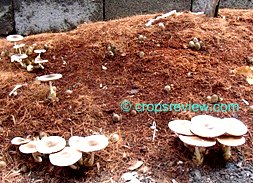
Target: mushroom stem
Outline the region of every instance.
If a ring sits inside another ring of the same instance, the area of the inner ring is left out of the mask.
[[[82,166],[84,162],[82,161],[84,161],[82,156],[78,161],[78,164]]]
[[[42,162],[41,153],[37,152],[33,153],[32,154],[33,157],[36,162]]]
[[[193,160],[195,161],[196,165],[201,165],[203,162],[203,158],[204,160],[202,153],[200,151],[199,147],[195,147],[194,157]]]
[[[52,100],[52,101],[56,101],[57,100],[56,93],[56,87],[52,85],[52,82],[50,81],[49,80],[50,90],[48,98]]]
[[[96,153],[92,152],[91,153],[91,157],[90,158],[86,158],[83,162],[83,165],[88,166],[93,166],[94,162],[94,154]]]
[[[94,163],[94,157],[95,153],[93,151],[91,154],[91,158],[89,159],[88,163],[91,167]]]
[[[195,150],[193,149],[195,148],[191,146],[186,144],[187,143],[183,143],[186,148],[190,150],[189,151],[193,153]]]
[[[44,66],[43,65],[39,63],[39,67],[41,67],[41,69],[44,69]]]
[[[50,91],[51,94],[53,92],[53,88],[52,81],[49,81]]]
[[[76,165],[70,165],[69,167],[75,170],[77,170],[79,167]]]
[[[223,155],[224,159],[226,160],[230,159],[231,155],[231,146],[228,146],[222,145]]]

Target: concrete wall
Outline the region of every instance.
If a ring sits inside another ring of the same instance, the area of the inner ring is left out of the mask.
[[[191,2],[190,0],[105,0],[105,20],[107,20],[124,17],[139,14],[143,14],[159,12],[165,11],[167,12],[173,10],[182,11],[186,10],[190,10]]]
[[[0,0],[0,35],[6,35],[14,33],[25,35],[47,32],[56,32],[69,30],[74,28],[79,24],[84,22],[93,21],[109,20],[139,14],[144,14],[158,12],[167,12],[172,10],[183,11],[189,11],[191,6],[191,0]],[[253,0],[221,0],[220,7],[223,8],[253,8]],[[193,11],[203,11],[205,7],[205,2],[208,0],[193,0]]]
[[[220,6],[218,7],[223,8],[240,9],[246,9],[253,8],[253,0],[220,0]],[[206,4],[208,0],[194,0],[193,3],[193,11],[197,12],[200,11],[204,11],[206,6]]]
[[[0,0],[0,35],[5,35],[13,31],[14,27],[14,23],[13,10],[13,6],[12,1],[8,0]]]
[[[15,26],[17,33],[25,35],[50,31],[54,32],[68,30],[73,28],[79,24],[85,22],[90,21],[103,20],[103,0],[41,0],[14,0],[14,11]]]

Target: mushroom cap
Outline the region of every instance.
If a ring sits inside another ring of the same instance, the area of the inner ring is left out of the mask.
[[[226,136],[224,137],[218,137],[217,140],[219,143],[227,146],[238,146],[243,145],[246,141],[244,137],[227,136]]]
[[[204,139],[197,136],[189,136],[179,135],[179,139],[186,144],[191,146],[204,147],[210,147],[215,145],[216,144],[216,140],[214,139]]]
[[[20,137],[15,137],[11,140],[11,144],[15,145],[19,145],[28,143],[32,140],[29,139],[27,139]]]
[[[21,152],[27,154],[33,153],[37,152],[36,146],[37,142],[40,142],[38,141],[31,141],[27,143],[19,146],[20,153]]]
[[[69,147],[65,147],[64,149],[59,152],[52,154],[49,155],[49,159],[52,164],[56,166],[69,166],[74,164],[79,160],[80,160],[82,156],[82,152],[79,151],[73,148]]]
[[[15,54],[11,56],[11,59],[16,59],[14,60],[19,59],[25,59],[29,57],[25,54]]]
[[[90,135],[92,136],[83,137],[76,141],[76,143],[71,143],[72,147],[80,151],[88,153],[88,152],[92,152],[101,150],[108,146],[109,142],[109,139],[104,135]]]
[[[71,136],[68,141],[68,145],[71,147],[75,147],[76,149],[76,144],[80,142],[80,140],[84,138],[85,137],[77,136]]]
[[[226,129],[226,133],[230,135],[237,136],[241,136],[247,133],[248,131],[248,130],[245,124],[239,120],[235,118],[224,118],[221,120],[225,123]]]
[[[34,53],[40,54],[41,53],[45,53],[47,51],[44,49],[38,49],[34,50]]]
[[[50,137],[45,137],[38,141],[38,143],[36,143],[36,148],[38,152],[45,154],[49,154],[60,151],[61,150],[66,146],[66,140],[63,138],[59,136],[48,136]]]
[[[34,63],[39,63],[37,64],[41,63],[45,63],[49,61],[48,60],[44,60],[39,57],[39,58],[36,57],[34,61]]]
[[[7,41],[14,42],[20,41],[24,39],[24,37],[20,35],[10,35],[6,37]]]
[[[50,75],[45,75],[37,77],[36,78],[37,80],[47,82],[45,81],[49,81],[56,80],[62,78],[62,74],[48,74]]]
[[[25,44],[16,44],[18,45],[14,45],[13,48],[16,49],[20,48],[25,46]]]
[[[174,121],[170,121],[168,124],[168,127],[174,132],[178,134],[187,135],[194,135],[190,130],[191,121],[187,120],[172,120]]]
[[[190,129],[194,134],[201,137],[210,138],[218,137],[219,136],[225,134],[226,130],[225,129],[226,127],[220,118],[215,117],[208,115],[197,115],[199,116],[194,116],[191,120],[191,124]]]

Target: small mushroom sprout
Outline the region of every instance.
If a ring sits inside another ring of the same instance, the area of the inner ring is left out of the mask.
[[[189,41],[189,47],[196,50],[200,50],[202,48],[203,44],[203,42],[201,41],[199,41],[199,39],[195,37],[193,39]]]
[[[57,87],[53,86],[52,81],[62,78],[62,75],[60,74],[51,74],[49,75],[45,75],[37,77],[36,80],[44,82],[47,82],[48,80],[49,84],[49,94],[48,98],[52,100],[53,102],[57,100],[56,89],[56,88]]]

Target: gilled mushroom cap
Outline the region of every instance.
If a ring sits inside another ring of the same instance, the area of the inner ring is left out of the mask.
[[[171,121],[168,123],[168,127],[174,132],[178,134],[187,135],[194,135],[190,130],[191,121],[187,120],[173,120],[175,121]]]
[[[43,53],[47,52],[46,51],[45,49],[38,49],[33,51],[38,54]]]
[[[86,137],[76,136],[71,136],[68,141],[68,145],[71,147],[76,148],[76,144],[77,146],[79,142],[80,143],[81,138],[82,139]]]
[[[19,145],[28,143],[32,140],[29,139],[27,139],[20,137],[15,137],[11,140],[11,144],[15,145]]]
[[[212,139],[204,139],[197,136],[189,136],[179,135],[179,139],[186,144],[191,146],[204,147],[210,147],[215,145],[216,144],[216,140]]]
[[[19,146],[19,150],[23,153],[28,154],[37,152],[36,146],[37,142],[40,142],[38,141],[30,141],[30,142]]]
[[[20,41],[24,39],[24,37],[20,35],[10,35],[6,37],[7,41],[14,42]]]
[[[49,155],[49,159],[52,164],[56,166],[69,166],[74,164],[79,160],[81,159],[82,155],[82,153],[81,152],[70,147],[65,147],[64,149],[59,152],[52,154]]]
[[[194,117],[191,120],[191,124],[190,128],[191,132],[198,136],[208,138],[212,138],[217,137],[226,133],[225,129],[226,127],[220,118],[215,117],[208,115],[199,115]]]
[[[248,130],[245,124],[239,120],[235,118],[223,118],[222,120],[226,127],[226,133],[230,135],[237,136],[241,136],[247,133],[248,131]]]
[[[25,46],[25,44],[18,44],[12,47],[15,49],[17,49]]]
[[[45,75],[37,77],[36,79],[40,81],[45,81],[43,82],[48,81],[56,80],[62,78],[62,74],[52,74],[48,75]]]
[[[37,64],[41,63],[45,63],[49,61],[48,60],[44,60],[40,58],[35,58],[34,64],[35,63],[39,63]]]
[[[92,152],[101,150],[108,146],[109,142],[109,140],[106,136],[102,135],[92,135],[90,136],[84,137],[78,140],[77,141],[76,143],[72,143],[71,146],[72,147],[80,151],[88,153],[88,152]]]
[[[61,150],[66,146],[66,140],[63,138],[59,136],[48,136],[50,137],[45,137],[40,140],[36,145],[36,148],[38,152],[45,154],[49,154],[60,151]]]
[[[26,59],[28,56],[25,54],[15,54],[11,56],[11,59],[16,59],[14,60],[21,59]]]
[[[218,137],[217,140],[219,143],[227,146],[238,146],[243,145],[246,141],[244,137],[236,137],[232,136],[228,136],[226,137]]]

